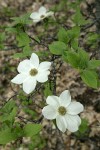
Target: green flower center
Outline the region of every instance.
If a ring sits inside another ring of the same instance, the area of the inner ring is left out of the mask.
[[[46,16],[42,15],[41,14],[40,18],[44,18]]]
[[[31,69],[30,71],[30,75],[33,76],[35,76],[38,72],[38,70],[36,69]]]
[[[63,116],[63,115],[67,114],[65,113],[67,112],[65,107],[61,106],[58,108],[58,110],[59,114]]]

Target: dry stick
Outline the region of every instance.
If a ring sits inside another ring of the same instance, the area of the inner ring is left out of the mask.
[[[43,116],[42,116],[38,119],[37,120],[33,120],[27,119],[21,116],[19,116],[17,117],[25,123],[26,122],[27,123],[28,122],[37,123],[37,124],[41,123],[42,119],[43,121]]]
[[[26,31],[24,27],[23,28],[23,32],[25,32],[28,36],[28,37],[38,44],[43,46],[47,48],[48,50],[49,48],[49,47],[43,43],[40,42],[33,37],[30,36]]]
[[[48,46],[43,43],[42,43],[38,41],[33,37],[31,37],[31,36],[27,34],[29,37],[30,38],[38,44],[43,46],[47,48],[48,50]]]
[[[55,61],[56,56],[54,55],[53,54],[51,61],[53,62],[52,65],[53,70],[52,68],[53,78],[53,94],[56,95],[56,66],[54,61]]]
[[[82,31],[87,29],[91,27],[97,23],[99,19],[100,18],[96,19],[92,22],[92,23],[87,25],[84,27],[82,27]]]
[[[10,100],[18,95],[19,94],[15,94],[9,98],[3,105],[0,109],[2,109]]]

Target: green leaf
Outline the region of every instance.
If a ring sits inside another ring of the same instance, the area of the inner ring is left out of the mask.
[[[74,26],[73,28],[67,31],[68,36],[70,40],[75,39],[75,41],[77,37],[78,38],[80,34],[80,27],[78,26]]]
[[[14,140],[16,140],[17,136],[15,132],[14,134],[10,128],[9,128],[1,131],[0,132],[0,144],[5,144],[10,142]]]
[[[27,46],[23,47],[23,52],[19,53],[15,53],[13,56],[13,58],[26,58],[27,56],[31,56],[32,52],[31,48],[29,47],[31,46],[25,45]]]
[[[89,22],[86,20],[85,20],[80,11],[80,8],[78,6],[75,13],[72,17],[72,21],[73,20],[75,24],[81,26],[79,25],[83,25]]]
[[[17,107],[14,107],[12,111],[8,113],[5,113],[1,114],[0,119],[0,121],[4,122],[4,121],[8,120],[13,123],[15,119],[17,112]]]
[[[50,88],[50,84],[51,83],[47,82],[44,84],[44,88],[45,87],[43,92],[44,92],[45,97],[52,95],[52,92]]]
[[[93,44],[97,43],[99,38],[100,38],[100,35],[96,33],[92,32],[93,33],[89,33],[87,39],[87,43],[89,44]]]
[[[19,32],[17,35],[16,40],[17,38],[18,44],[19,47],[24,46],[29,46],[30,40],[29,36],[24,32]]]
[[[97,60],[93,59],[95,60],[90,60],[88,64],[88,66],[90,69],[94,69],[98,67],[100,67],[100,60]]]
[[[76,133],[75,131],[75,135],[78,137],[82,137],[86,135],[87,135],[87,131],[89,130],[88,122],[89,121],[85,119],[81,119],[81,126],[80,124],[79,129]]]
[[[87,52],[86,51],[79,48],[78,50],[79,54],[79,55],[81,58],[82,59],[86,61],[90,60],[89,59],[89,56]]]
[[[66,51],[66,54],[64,51],[63,60],[67,62],[68,62],[75,68],[82,70],[86,69],[88,66],[89,57],[88,53],[83,50],[78,48],[78,52],[70,51]]]
[[[78,45],[78,39],[74,38],[76,39],[73,39],[71,42],[71,47],[76,50],[79,48]]]
[[[28,24],[32,23],[32,20],[30,20],[30,14],[32,13],[28,13],[19,17],[14,17],[10,19],[14,20],[14,25],[19,24],[23,24],[21,25]]]
[[[79,58],[80,58],[79,64],[79,68],[82,69],[86,69],[88,67],[89,57],[88,53],[85,51],[81,49],[78,49]]]
[[[66,50],[62,55],[62,57],[61,57],[63,61],[68,63],[67,54]]]
[[[78,68],[79,66],[80,59],[77,53],[73,52],[68,52],[67,55],[67,59],[68,61],[73,67]]]
[[[98,80],[98,87],[100,87],[100,80]]]
[[[31,56],[32,52],[31,47],[30,49],[30,45],[29,47],[28,45],[24,47],[23,50],[23,55],[26,56]]]
[[[30,124],[25,125],[23,129],[24,131],[24,136],[29,137],[31,137],[39,133],[42,128],[43,127],[39,124],[34,124],[30,123]]]
[[[84,134],[88,129],[88,121],[86,119],[82,119],[81,122],[81,124],[79,128],[79,132],[82,134]]]
[[[9,27],[4,30],[10,33],[18,33],[18,29],[14,27]]]
[[[0,121],[4,122],[5,121],[7,120],[11,122],[12,124],[14,122],[16,114],[17,114],[17,108],[14,101],[9,101],[9,102],[5,104],[5,105],[0,111]]]
[[[0,49],[1,51],[4,47],[4,43],[3,43],[6,38],[5,33],[0,33]]]
[[[28,148],[30,149],[28,150],[34,150],[38,147],[39,150],[43,150],[46,145],[46,142],[44,138],[41,137],[43,136],[37,135],[36,135],[32,137],[31,140],[32,143],[30,143]]]
[[[89,86],[93,88],[97,88],[98,84],[98,82],[97,73],[95,71],[91,70],[85,70],[80,74],[82,79],[84,82],[85,83]]]
[[[54,42],[53,43],[49,45],[50,52],[53,54],[60,55],[62,55],[65,50],[66,50],[67,46],[66,47],[65,43],[58,41]]]
[[[80,6],[81,0],[77,0],[77,1],[74,2],[76,3],[70,3],[68,4],[69,8],[75,9],[76,11],[76,8]]]
[[[24,52],[20,53],[15,53],[13,56],[13,58],[16,58],[14,59],[19,58],[25,58],[26,56],[22,53]]]
[[[70,40],[68,36],[67,31],[63,28],[61,28],[58,33],[57,36],[58,36],[58,40],[63,42],[67,44],[69,41]]]
[[[16,106],[15,101],[11,100],[9,101],[8,101],[0,111],[3,112],[7,112],[7,113],[11,112],[12,109]]]

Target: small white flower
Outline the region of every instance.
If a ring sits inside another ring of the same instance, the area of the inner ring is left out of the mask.
[[[19,63],[17,70],[18,70],[19,74],[12,79],[11,82],[15,83],[16,84],[23,84],[23,88],[24,92],[26,92],[28,94],[30,93],[35,89],[37,81],[41,83],[46,82],[48,80],[48,76],[50,73],[49,68],[50,70],[51,62],[46,62],[48,61],[41,62],[39,65],[39,60],[38,56],[34,53],[33,52],[29,61],[29,59],[23,60],[23,61]]]
[[[78,102],[71,102],[71,96],[68,90],[65,90],[65,91],[61,93],[60,97],[54,96],[48,96],[46,100],[46,101],[48,105],[43,108],[42,112],[45,118],[50,119],[48,120],[56,119],[56,123],[58,128],[63,132],[67,131],[65,130],[67,129],[72,132],[76,132],[78,130],[80,123],[81,125],[81,120],[79,116],[78,115],[79,113],[83,111],[83,109],[84,109],[82,104]]]
[[[31,19],[33,19],[33,22],[37,22],[35,23],[39,22],[45,18],[53,15],[54,13],[51,11],[48,12],[48,11],[45,7],[41,6],[37,12],[33,12],[30,16]]]

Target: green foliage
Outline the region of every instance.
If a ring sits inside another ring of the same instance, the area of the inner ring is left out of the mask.
[[[12,140],[16,140],[19,136],[21,134],[18,134],[22,131],[21,130],[17,125],[17,128],[16,126],[14,127],[15,118],[17,114],[17,105],[16,107],[15,101],[11,100],[7,102],[4,106],[4,107],[1,108],[0,113],[0,124],[1,122],[0,127],[0,144],[5,144],[11,142]],[[20,131],[18,130],[20,129]]]
[[[20,17],[13,17],[12,20],[14,20],[13,24],[14,25],[8,28],[6,28],[6,31],[12,34],[15,34],[16,35],[16,39],[18,44],[18,47],[23,48],[23,52],[18,53],[14,54],[14,58],[24,58],[31,55],[32,52],[30,46],[31,40],[30,38],[25,31],[25,25],[30,23],[31,21],[29,19],[30,13],[26,14]]]
[[[57,35],[59,41],[61,41],[65,43],[66,44],[70,44],[71,46],[72,47],[76,49],[77,47],[78,49],[78,40],[80,33],[80,27],[76,26],[75,25],[72,29],[68,30],[66,30],[63,28],[60,29]]]
[[[23,50],[22,54],[21,52],[19,53],[15,53],[13,57],[14,58],[24,58],[30,56],[31,56],[32,52],[31,48],[29,46],[25,46],[23,49]]]
[[[17,107],[14,107],[11,111],[7,113],[8,112],[3,112],[3,113],[0,117],[0,121],[4,122],[4,121],[8,120],[13,123],[17,113]]]
[[[99,39],[100,39],[100,35],[96,33],[92,32],[94,33],[89,33],[87,37],[87,44],[91,46],[93,48],[97,47]]]
[[[9,121],[12,123],[14,122],[15,117],[17,113],[17,109],[16,105],[14,101],[10,101],[6,103],[4,107],[0,110],[0,121],[3,122],[8,120]]]
[[[32,137],[38,134],[42,128],[42,126],[38,124],[31,124],[33,123],[27,124],[23,126],[16,122],[15,123],[15,118],[17,114],[17,107],[15,101],[11,100],[9,101],[8,101],[0,111],[0,124],[1,122],[0,129],[0,144],[5,144],[10,142],[14,140],[18,140],[16,139],[21,138],[24,136],[25,137]],[[32,114],[33,116],[33,113]]]
[[[5,144],[18,139],[19,138],[26,137],[30,137],[34,138],[34,136],[35,136],[39,133],[42,128],[42,126],[38,124],[33,124],[29,123],[31,124],[26,124],[23,128],[18,125],[18,123],[16,124],[12,127],[6,127],[6,128],[1,130],[0,133],[0,144]]]
[[[32,150],[38,147],[39,150],[43,150],[43,149],[46,144],[46,141],[43,139],[44,138],[38,135],[36,135],[31,138],[32,139],[30,144],[29,145],[29,150]]]
[[[30,42],[30,39],[28,35],[24,32],[19,32],[17,35],[16,40],[17,38],[18,44],[19,47],[24,46],[28,46]]]
[[[90,43],[91,44],[96,42],[99,37],[100,36],[96,33],[89,33],[88,36],[88,43]]]
[[[65,25],[65,22],[64,17],[66,20],[66,14],[63,18],[63,15],[57,19],[55,15],[55,19],[56,21],[51,24],[53,25],[57,25],[57,30],[59,30],[55,41],[50,44],[49,45],[49,50],[51,51],[36,51],[36,54],[40,57],[41,57],[40,60],[42,60],[41,58],[46,59],[52,54],[56,55],[60,55],[63,60],[64,61],[68,63],[74,68],[76,68],[79,72],[81,77],[85,84],[93,88],[97,89],[100,85],[99,77],[98,76],[96,71],[97,67],[100,67],[100,60],[98,60],[94,59],[90,60],[88,53],[84,50],[79,47],[79,40],[81,28],[84,24],[89,23],[84,18],[82,15],[79,7],[81,0],[78,0],[74,2],[67,2],[66,0],[62,0],[62,1],[51,9],[54,11],[59,11],[66,10],[66,4],[70,3],[70,7],[71,7],[75,10],[75,14],[71,17],[74,23],[74,27],[67,29],[61,27],[62,24]],[[43,127],[39,124],[29,123],[27,125],[27,119],[25,119],[25,121],[20,122],[22,121],[17,122],[16,119],[18,111],[18,107],[16,105],[15,101],[11,100],[8,102],[1,108],[0,113],[0,144],[5,144],[11,142],[15,140],[18,140],[24,137],[31,137],[32,143],[29,148],[30,150],[32,149],[33,150],[37,145],[41,150],[45,144],[41,137],[40,139],[39,133]],[[31,45],[31,41],[30,36],[26,33],[27,25],[33,22],[29,19],[30,13],[27,14],[23,15],[20,17],[14,17],[12,18],[13,22],[12,26],[11,26],[5,30],[7,32],[15,35],[18,47],[23,49],[23,51],[19,53],[14,53],[14,58],[24,58],[29,56],[33,53],[32,52],[30,45]],[[37,117],[37,113],[35,112],[34,108],[30,107],[31,106],[33,102],[29,95],[27,98],[23,93],[19,93],[17,97],[20,102],[21,108],[24,113],[28,115],[31,119],[31,120]],[[82,122],[79,128],[79,131],[74,134],[79,138],[87,134],[88,128],[88,122],[86,119],[82,119]],[[49,82],[45,82],[44,84],[43,91],[44,96],[46,97],[53,94],[52,93],[53,83],[51,83],[53,81]],[[88,44],[96,46],[100,37],[96,34],[92,33],[93,34],[88,34],[88,38],[87,43]],[[44,29],[48,30],[51,25],[48,21],[53,21],[53,19],[49,20],[47,17],[44,21]],[[2,49],[4,48],[3,43],[5,39],[5,34],[1,32],[0,37],[0,48]],[[40,38],[46,34],[47,33],[40,33],[40,37],[36,36],[34,38],[37,42],[37,43],[41,45],[42,41],[38,38]],[[60,29],[58,28],[60,25]],[[40,104],[44,104],[44,102]]]
[[[11,128],[6,128],[8,129],[2,130],[0,132],[0,144],[5,144],[17,139],[17,135],[15,131],[15,134],[12,129],[11,131]]]
[[[23,129],[24,133],[24,136],[27,137],[32,137],[37,134],[39,133],[42,128],[43,127],[39,124],[35,124],[29,123],[31,124],[26,124]]]
[[[14,56],[12,57],[17,58],[24,58],[31,55],[32,53],[30,45],[31,41],[31,40],[27,34],[27,33],[23,31],[23,29],[24,27],[17,25],[19,26],[6,28],[6,31],[12,33],[14,33],[16,35],[16,39],[18,43],[18,47],[23,48],[23,52],[18,53],[14,54]]]
[[[5,32],[17,34],[19,29],[20,28],[15,27],[11,26],[13,27],[8,27],[4,30],[7,31]]]
[[[83,70],[81,74],[80,74],[82,79],[84,82],[85,83],[89,86],[93,88],[97,88],[98,86],[98,77],[96,71],[90,70],[84,70],[84,72]]]
[[[76,52],[72,52],[70,51],[68,52],[67,53],[67,60],[74,68],[78,68],[79,67],[79,63],[80,59],[78,54]]]
[[[40,57],[40,59],[44,57],[44,59],[50,55],[50,52],[46,51],[38,51],[34,52]]]
[[[87,52],[85,50],[79,49],[78,50],[78,54],[80,59],[79,63],[79,67],[80,69],[84,69],[87,68],[89,60],[89,56]]]
[[[32,99],[26,97],[26,95],[24,93],[20,92],[18,96],[18,99],[20,99],[20,104],[21,102],[22,109],[24,112],[26,114],[32,118],[30,119],[36,119],[37,115],[36,111],[29,106],[34,105],[34,103]]]
[[[62,55],[65,50],[66,52],[66,48],[67,48],[65,44],[65,43],[58,41],[54,42],[53,43],[49,45],[50,52],[53,54],[58,55]]]
[[[70,39],[71,40],[76,39],[74,38],[79,38],[80,32],[80,27],[79,26],[75,26],[73,27],[69,30],[67,32],[68,36]]]
[[[50,85],[49,81],[48,83],[47,81],[44,85],[44,89],[43,93],[44,91],[44,96],[47,97],[51,95],[52,95],[52,91]]]
[[[1,16],[4,15],[2,16],[9,17],[9,18],[15,15],[16,13],[16,8],[14,7],[15,8],[9,7],[4,7],[6,6],[0,8],[0,12]]]
[[[4,47],[4,43],[2,42],[4,42],[6,38],[5,33],[0,33],[0,49],[1,51]]]
[[[63,60],[71,64],[72,66],[73,67],[79,70],[80,74],[81,77],[85,84],[93,88],[98,88],[99,84],[99,80],[98,76],[96,72],[96,68],[100,66],[100,60],[89,60],[89,56],[88,53],[81,49],[78,49],[78,52],[71,51],[67,51],[66,54],[65,56],[64,54]]]
[[[85,119],[82,119],[81,122],[81,124],[78,131],[74,134],[79,138],[83,137],[87,135],[87,131],[89,130],[88,123],[89,122]]]
[[[32,23],[32,20],[29,19],[31,13],[26,13],[28,14],[25,14],[19,17],[15,17],[11,18],[14,22],[13,23],[14,25],[21,24],[23,25]]]
[[[80,7],[77,7],[75,14],[72,16],[72,19],[75,24],[79,26],[82,25],[86,24],[87,23],[89,22],[86,20],[85,20],[80,11]]]
[[[69,41],[70,40],[68,36],[67,32],[64,28],[60,28],[58,34],[57,33],[58,40],[67,44]]]
[[[78,49],[78,52],[70,51],[66,52],[66,59],[73,67],[77,69],[82,70],[86,68],[87,68],[88,64],[89,58],[88,54],[83,50],[82,49]]]
[[[67,1],[65,0],[61,0],[57,5],[55,4],[52,8],[51,10],[55,12],[59,11],[66,10],[67,6]]]
[[[100,60],[97,60],[93,59],[89,61],[88,65],[89,69],[97,69],[95,68],[100,67]]]
[[[99,67],[100,65],[100,60],[88,60],[90,59],[88,53],[82,49],[78,46],[78,39],[80,35],[80,27],[77,25],[82,25],[77,23],[77,21],[81,19],[82,22],[81,22],[83,25],[84,19],[82,21],[82,16],[78,8],[77,10],[77,15],[75,16],[74,20],[76,17],[76,22],[77,26],[75,26],[72,29],[68,30],[63,29],[65,28],[60,28],[60,29],[57,35],[59,41],[54,42],[50,45],[49,46],[50,52],[57,55],[62,55],[62,59],[66,62],[70,64],[71,64],[71,66],[79,70],[82,80],[89,86],[93,88],[97,88],[99,85],[99,79],[96,72],[97,67]],[[65,45],[63,44],[61,43],[65,43]],[[77,16],[78,14],[78,20],[77,17]],[[60,49],[59,51],[57,50]]]
[[[16,103],[12,100],[9,101],[4,105],[5,106],[1,108],[0,112],[5,113],[3,112],[10,113],[12,110],[16,105]]]

